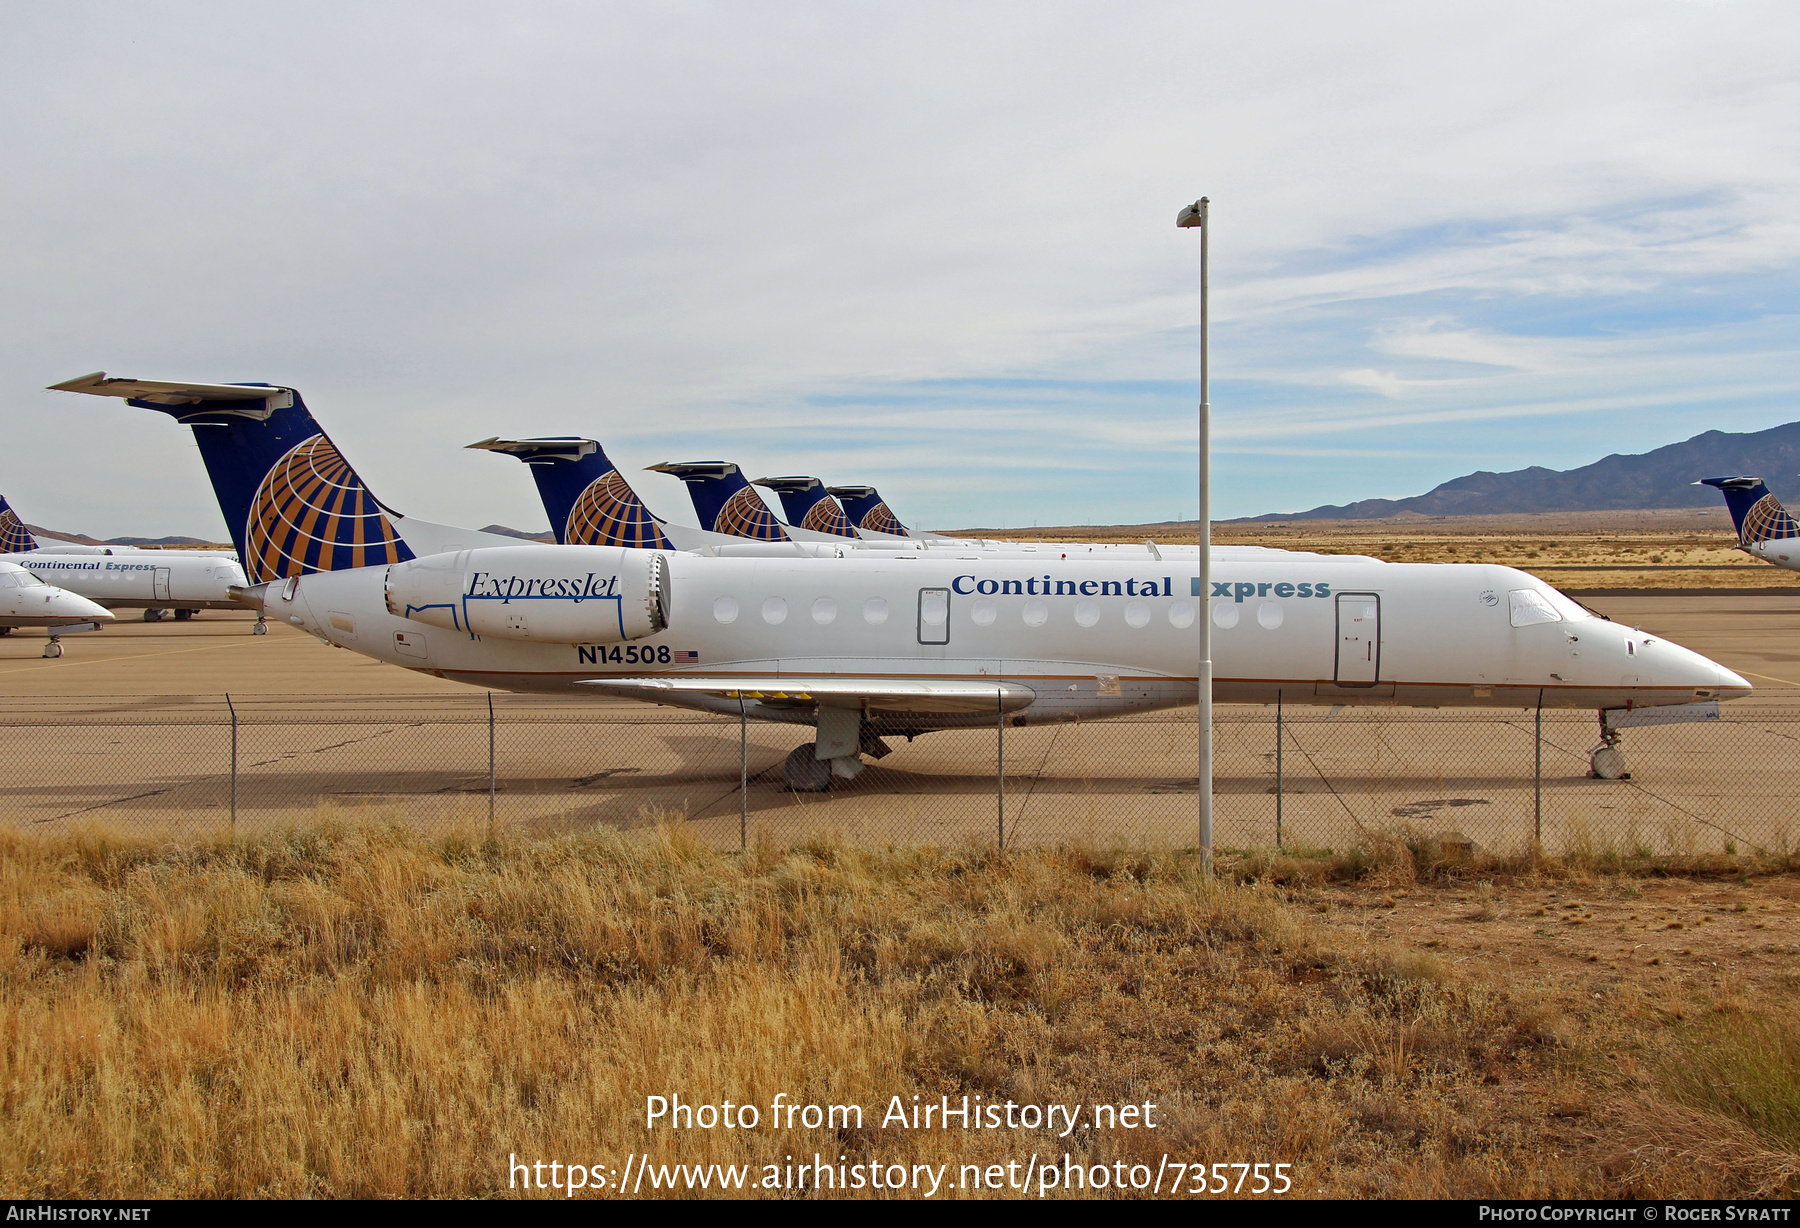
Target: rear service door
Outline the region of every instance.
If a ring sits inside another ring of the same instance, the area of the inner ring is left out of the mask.
[[[1335,680],[1338,686],[1371,686],[1378,681],[1380,657],[1380,597],[1372,593],[1337,593],[1336,599],[1337,639],[1335,669]]]
[[[153,600],[166,601],[171,600],[170,580],[171,569],[163,567],[154,568],[153,583]]]
[[[943,645],[948,643],[949,635],[948,615],[951,592],[946,588],[925,588],[919,590],[917,632],[918,643],[926,645]]]

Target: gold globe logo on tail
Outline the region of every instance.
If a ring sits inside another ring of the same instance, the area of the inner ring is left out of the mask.
[[[1785,509],[1772,493],[1758,500],[1745,515],[1740,531],[1741,540],[1746,544],[1800,536],[1800,524]]]
[[[37,549],[37,544],[32,535],[11,509],[0,510],[0,553],[26,553]]]
[[[867,512],[863,518],[860,527],[873,531],[899,536],[906,536],[907,530],[889,509],[885,502],[881,502]]]
[[[246,570],[252,583],[314,573],[406,561],[413,556],[367,489],[332,443],[321,432],[287,451],[264,478],[251,505],[246,527]]]
[[[592,481],[581,493],[571,508],[566,522],[564,539],[567,544],[614,546],[653,549],[670,549],[670,544],[653,517],[615,469]]]
[[[855,536],[854,529],[840,507],[831,498],[821,498],[806,511],[800,527],[812,531],[848,537]]]
[[[774,541],[790,540],[784,529],[750,488],[746,486],[738,490],[727,499],[715,519],[714,531],[731,536]]]

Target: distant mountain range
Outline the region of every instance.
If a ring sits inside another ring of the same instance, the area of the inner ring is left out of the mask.
[[[1721,496],[1715,490],[1690,484],[1704,477],[1748,475],[1763,477],[1775,494],[1791,505],[1800,501],[1800,421],[1753,433],[1728,433],[1715,430],[1640,455],[1615,454],[1574,470],[1558,471],[1536,466],[1504,473],[1479,471],[1441,484],[1426,494],[1402,499],[1367,499],[1344,505],[1328,505],[1297,513],[1278,513],[1239,518],[1239,522],[1315,519],[1370,519],[1405,515],[1442,516],[1695,507],[1719,505]]]
[[[50,529],[27,523],[26,528],[34,535],[40,538],[92,546],[112,545],[117,546],[175,548],[205,547],[220,545],[206,539],[182,536],[172,536],[152,539],[136,537],[125,537],[103,540],[82,534]]]

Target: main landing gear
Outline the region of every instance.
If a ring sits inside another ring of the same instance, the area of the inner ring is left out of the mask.
[[[892,752],[890,747],[867,727],[858,709],[822,707],[819,712],[817,740],[797,746],[787,757],[783,766],[783,778],[789,788],[797,792],[825,792],[831,788],[834,779],[852,780],[866,768],[861,755],[879,759]]]
[[[155,623],[163,620],[167,613],[166,610],[158,608],[146,608],[143,612],[143,621],[147,623]]]

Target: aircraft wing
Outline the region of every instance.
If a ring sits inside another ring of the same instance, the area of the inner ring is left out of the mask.
[[[634,698],[652,700],[679,693],[782,702],[856,705],[879,711],[965,713],[1021,710],[1035,700],[1036,692],[1017,682],[957,679],[832,676],[712,676],[677,674],[657,676],[591,679],[577,683]]]
[[[284,388],[223,384],[167,382],[107,376],[103,371],[48,386],[50,390],[66,391],[147,401],[158,404],[179,405],[211,400],[265,400],[288,392]]]

